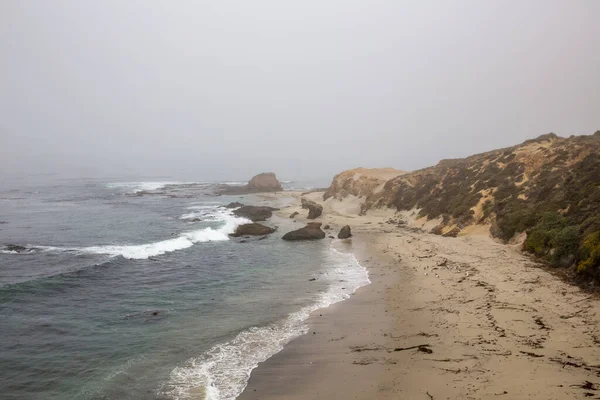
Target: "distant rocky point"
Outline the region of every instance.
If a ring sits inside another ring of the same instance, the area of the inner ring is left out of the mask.
[[[257,174],[244,186],[237,186],[224,184],[220,185],[215,189],[218,194],[225,194],[232,195],[247,194],[265,192],[274,192],[282,190],[281,184],[274,173],[270,172]]]

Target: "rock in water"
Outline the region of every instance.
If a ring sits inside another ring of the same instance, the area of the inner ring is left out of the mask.
[[[248,182],[247,188],[252,191],[260,192],[277,191],[282,190],[282,187],[275,174],[270,172],[268,173],[262,173],[255,176]]]
[[[294,218],[300,213],[296,211],[292,213],[289,218]]]
[[[324,231],[321,230],[321,223],[310,222],[304,227],[300,229],[286,233],[281,239],[291,241],[302,240],[307,240],[324,239],[326,235]]]
[[[239,202],[232,202],[228,204],[224,206],[224,207],[229,209],[242,207],[245,205]]]
[[[317,218],[321,215],[323,210],[323,206],[313,201],[308,200],[302,197],[301,201],[301,205],[303,209],[307,209],[309,210],[308,219],[313,219]]]
[[[273,192],[282,190],[281,184],[277,179],[274,173],[268,172],[270,173],[262,173],[255,176],[244,186],[236,186],[224,184],[217,186],[216,193],[221,194],[244,194],[264,192]]]
[[[5,246],[5,250],[8,251],[15,252],[19,253],[27,251],[27,248],[23,246],[20,245],[8,244]]]
[[[248,218],[254,222],[260,221],[264,221],[272,216],[272,211],[279,210],[276,208],[264,206],[243,206],[233,211],[233,214],[240,217]]]
[[[324,226],[323,229],[327,230],[331,229],[330,224],[329,226],[328,224]]]
[[[246,235],[258,236],[272,234],[276,229],[257,223],[252,223],[248,224],[243,224],[237,227],[234,233],[229,236],[238,237]]]
[[[352,236],[351,231],[351,229],[349,225],[345,225],[340,231],[338,235],[339,240],[340,239],[344,239],[349,238]]]

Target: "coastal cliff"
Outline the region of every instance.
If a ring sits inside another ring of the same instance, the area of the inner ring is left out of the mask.
[[[491,235],[504,241],[523,241],[523,249],[556,266],[575,266],[580,275],[598,278],[600,265],[600,130],[593,135],[564,138],[550,133],[514,146],[478,154],[462,159],[443,160],[434,166],[408,173],[400,173],[384,181],[372,179],[356,170],[349,170],[337,175],[324,195],[324,199],[334,198],[340,200],[353,196],[360,196],[360,215],[378,208],[391,208],[401,211],[413,210],[420,219],[434,222],[432,233],[454,236],[464,234],[476,228],[488,229]]]

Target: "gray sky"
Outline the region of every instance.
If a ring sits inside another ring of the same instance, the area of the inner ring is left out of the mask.
[[[4,0],[0,2],[0,175],[58,172],[81,176],[122,173],[146,175],[169,175],[183,179],[241,179],[269,169],[284,178],[327,177],[347,168],[388,166],[410,170],[434,164],[441,158],[459,157],[516,143],[552,131],[560,135],[589,134],[600,128],[600,1],[363,1],[346,0],[324,1],[245,0],[233,1],[50,1]]]

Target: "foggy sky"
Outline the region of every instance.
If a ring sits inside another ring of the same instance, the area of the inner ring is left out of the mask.
[[[459,157],[516,143],[551,131],[560,135],[591,134],[600,127],[600,1],[356,1],[352,0],[314,1],[257,0],[249,1],[61,1],[5,0],[0,3],[0,176],[60,172],[79,177],[116,174],[172,176],[181,179],[245,179],[261,171],[275,171],[281,178],[328,177],[349,167],[392,167],[411,170],[434,164],[441,158]]]

